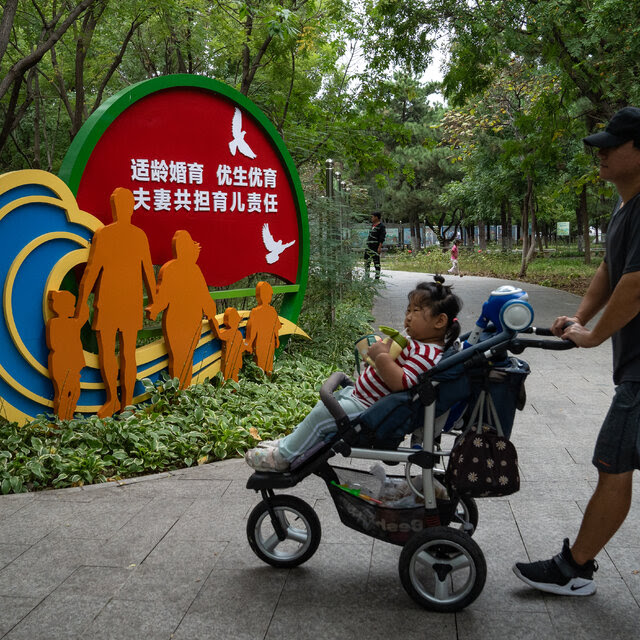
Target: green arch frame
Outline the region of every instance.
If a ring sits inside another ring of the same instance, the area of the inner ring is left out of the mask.
[[[309,238],[308,215],[304,196],[297,170],[283,140],[273,125],[259,108],[245,96],[231,87],[208,77],[188,74],[176,74],[146,80],[124,89],[103,103],[87,120],[73,140],[66,154],[58,175],[69,187],[73,194],[77,195],[79,184],[88,160],[101,137],[120,114],[137,101],[153,93],[172,88],[194,88],[206,90],[226,97],[251,114],[274,145],[287,171],[297,210],[300,248],[300,257],[295,285],[274,285],[274,293],[285,294],[279,314],[295,324],[300,312],[307,284],[309,260]],[[254,294],[253,289],[236,289],[217,292],[211,295],[215,298],[229,298],[250,296]]]

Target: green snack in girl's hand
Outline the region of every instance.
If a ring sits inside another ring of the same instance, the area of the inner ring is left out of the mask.
[[[402,348],[406,347],[408,343],[407,338],[401,334],[398,330],[385,326],[379,326],[379,330],[383,333],[388,336]]]

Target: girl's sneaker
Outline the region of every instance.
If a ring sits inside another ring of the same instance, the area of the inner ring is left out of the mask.
[[[258,448],[277,448],[279,445],[280,439],[275,439],[277,440],[266,440],[260,441],[257,445]]]
[[[282,472],[289,469],[289,463],[281,454],[278,447],[259,447],[248,450],[245,454],[245,460],[250,467],[257,471],[276,472]]]
[[[545,592],[562,595],[579,596],[585,596],[592,595],[596,590],[596,585],[593,579],[593,574],[598,568],[596,561],[592,559],[583,565],[577,565],[572,557],[568,539],[564,539],[562,551],[551,559],[529,563],[516,563],[513,568],[514,573],[523,581],[530,586]]]

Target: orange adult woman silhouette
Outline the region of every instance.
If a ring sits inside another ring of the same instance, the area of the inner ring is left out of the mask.
[[[137,332],[143,327],[143,282],[152,303],[155,292],[155,280],[147,237],[143,231],[131,223],[135,200],[131,191],[124,188],[115,188],[110,199],[112,214],[114,222],[97,230],[92,239],[87,265],[80,283],[75,317],[85,322],[89,318],[88,298],[95,285],[94,313],[92,327],[97,333],[100,366],[106,393],[106,401],[98,412],[98,417],[106,417],[132,403],[137,371],[136,366],[136,348]],[[115,352],[116,337],[119,332],[120,337],[121,399],[117,396],[118,362]]]
[[[274,307],[270,305],[273,295],[273,288],[268,282],[260,281],[256,286],[256,298],[259,305],[252,309],[246,327],[246,342],[250,350],[254,351],[255,362],[265,373],[270,374],[273,369],[274,350],[279,346],[279,331],[282,325],[277,312]]]
[[[64,420],[72,419],[81,392],[80,381],[81,371],[85,364],[80,333],[83,321],[73,317],[75,306],[75,297],[70,291],[50,291],[48,295],[49,305],[55,316],[49,319],[46,326],[46,342],[50,352],[48,358],[48,367],[54,389],[54,413]]]
[[[208,318],[214,332],[219,332],[215,318],[216,306],[209,292],[204,276],[196,263],[200,252],[200,245],[194,241],[186,230],[177,230],[173,236],[172,247],[174,258],[163,265],[159,271],[155,300],[146,310],[151,319],[155,319],[160,311],[165,310],[162,321],[164,335],[169,357],[169,374],[180,380],[180,388],[188,387],[192,381],[193,359],[194,351],[201,337],[203,312]]]

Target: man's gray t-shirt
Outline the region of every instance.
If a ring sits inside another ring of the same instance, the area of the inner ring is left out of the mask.
[[[608,227],[606,243],[606,261],[609,275],[610,291],[612,292],[623,275],[640,270],[640,194],[637,194],[622,207],[617,206]],[[616,385],[629,381],[640,381],[640,313],[612,336],[613,354],[613,378]]]

